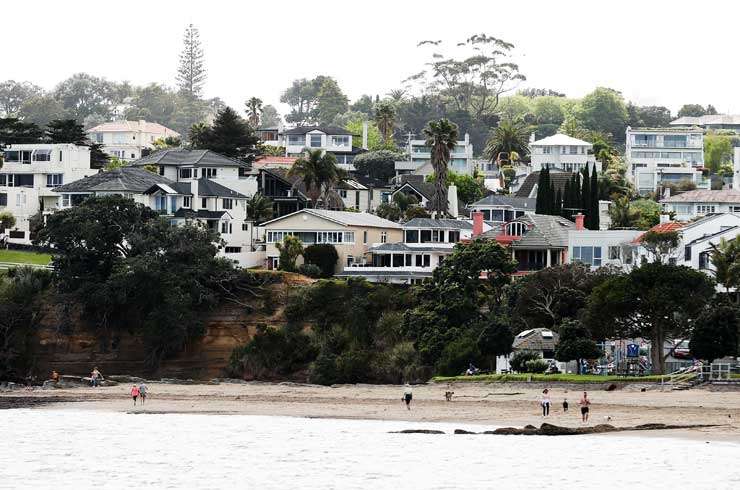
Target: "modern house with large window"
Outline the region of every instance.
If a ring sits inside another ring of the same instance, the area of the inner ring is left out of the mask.
[[[365,151],[361,148],[353,147],[353,134],[345,129],[329,126],[300,126],[295,128],[288,129],[283,132],[286,151],[285,156],[294,157],[299,157],[303,155],[306,149],[318,149],[332,154],[336,157],[338,165],[350,165],[356,155]]]
[[[294,236],[300,239],[304,247],[321,243],[331,244],[336,248],[339,257],[335,271],[339,272],[347,265],[363,259],[371,247],[381,244],[397,242],[402,239],[402,229],[401,225],[368,213],[359,212],[334,211],[319,209],[303,209],[261,224],[265,229],[267,269],[278,268],[280,253],[275,244],[282,242],[286,236]]]
[[[180,134],[160,124],[143,120],[133,121],[122,120],[103,123],[86,131],[90,140],[103,145],[103,150],[110,155],[127,162],[136,160],[142,157],[142,152],[146,149],[152,149],[156,140],[170,137],[179,138]]]
[[[581,263],[589,266],[593,269],[603,266],[610,265],[627,269],[634,264],[634,240],[644,232],[637,230],[590,230],[578,227],[568,232],[568,263]]]
[[[175,182],[165,177],[137,167],[123,167],[91,176],[54,189],[58,202],[57,209],[68,208],[79,204],[91,196],[119,195],[129,198],[156,211],[174,225],[183,224],[187,222],[198,222],[203,226],[216,232],[225,243],[218,253],[242,266],[261,265],[264,254],[252,252],[252,241],[253,235],[252,224],[246,220],[246,196],[205,177],[188,181]]]
[[[471,212],[482,212],[484,220],[497,223],[504,223],[528,214],[534,214],[536,207],[536,198],[520,198],[520,197],[491,194],[469,205],[468,208]]]
[[[703,143],[703,130],[697,127],[689,128],[634,128],[628,127],[626,131],[626,147],[625,156],[628,174],[640,194],[647,194],[656,190],[659,185],[667,183],[677,184],[684,180],[695,183],[698,188],[709,189],[710,181],[702,176],[704,166]]]
[[[345,277],[362,277],[372,282],[402,283],[407,284],[414,283],[431,277],[434,270],[451,254],[456,243],[471,239],[475,234],[473,221],[468,220],[415,218],[403,224],[403,242],[387,242],[373,245],[368,251],[368,255],[364,257],[355,257],[351,264],[347,264],[340,276]],[[478,235],[490,229],[480,218]]]
[[[538,171],[548,168],[565,172],[578,172],[588,167],[591,172],[597,163],[593,153],[593,144],[564,134],[557,134],[535,141],[533,133],[530,144],[531,156],[531,171]]]
[[[660,201],[665,212],[674,213],[674,218],[679,221],[688,221],[700,217],[712,214],[723,213],[740,213],[740,190],[736,189],[730,189],[726,190],[698,190],[688,191],[665,198]]]
[[[431,147],[426,144],[426,140],[408,140],[406,151],[410,158],[406,161],[400,161],[395,163],[396,175],[413,174],[426,176],[431,175],[434,171],[431,164]],[[473,146],[470,142],[469,135],[466,133],[463,140],[458,141],[451,153],[448,168],[455,173],[460,174],[472,175],[476,167],[473,157]]]
[[[90,167],[90,149],[86,146],[78,146],[71,144],[20,144],[7,146],[3,152],[3,164],[0,170],[0,210],[12,213],[17,222],[13,229],[0,231],[7,234],[11,243],[31,244],[30,218],[41,211],[57,208],[58,196],[52,191],[61,185],[78,180],[98,172]]]

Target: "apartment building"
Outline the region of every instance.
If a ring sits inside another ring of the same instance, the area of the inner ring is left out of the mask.
[[[90,149],[86,146],[77,146],[73,144],[20,144],[7,146],[3,152],[3,164],[0,170],[0,209],[12,213],[17,222],[13,229],[0,231],[7,234],[11,243],[31,244],[30,219],[39,212],[58,208],[58,195],[53,192],[55,188],[97,173],[99,171],[90,168]]]
[[[628,127],[626,133],[626,147],[625,156],[628,174],[640,194],[647,194],[656,190],[659,185],[667,183],[678,183],[682,181],[693,181],[699,188],[710,189],[710,181],[702,176],[704,164],[703,149],[703,130],[697,127],[687,128],[634,128]]]
[[[179,138],[180,134],[160,124],[148,122],[144,120],[128,121],[112,121],[101,124],[92,128],[87,131],[90,140],[103,145],[103,150],[110,155],[127,162],[133,161],[142,157],[142,152],[146,149],[154,149],[154,143],[157,139],[171,137]]]
[[[593,154],[593,144],[564,134],[557,134],[538,140],[534,140],[535,135],[533,133],[530,141],[531,163],[531,171],[538,171],[548,168],[565,172],[579,172],[588,167],[590,172],[596,167],[596,160]]]

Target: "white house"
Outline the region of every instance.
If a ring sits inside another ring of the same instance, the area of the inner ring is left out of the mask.
[[[71,144],[19,144],[8,146],[3,153],[4,164],[0,170],[0,210],[10,211],[16,219],[16,226],[7,232],[10,243],[31,244],[29,219],[40,211],[57,208],[58,195],[53,193],[53,189],[66,183],[73,182],[98,172],[90,167],[90,149],[86,146],[78,146]]]
[[[415,218],[403,224],[403,241],[393,243],[387,242],[373,245],[368,251],[368,256],[356,259],[344,269],[340,276],[345,277],[362,277],[372,282],[381,282],[411,284],[431,277],[434,270],[451,254],[456,243],[465,240],[470,240],[475,234],[479,235],[491,228],[483,222],[482,215],[477,215],[477,226],[471,220]],[[474,226],[478,227],[477,233]]]
[[[713,114],[715,115],[693,116],[684,116],[670,122],[670,126],[687,127],[697,126],[704,129],[721,130],[740,130],[740,115]]]
[[[710,187],[709,179],[705,179],[701,174],[704,166],[703,145],[703,130],[697,127],[689,128],[634,128],[628,127],[626,131],[626,149],[625,153],[628,175],[640,194],[646,194],[655,191],[660,183],[678,183],[682,181],[692,181],[700,188],[706,189]]]
[[[313,150],[318,149],[333,154],[336,158],[339,165],[350,165],[356,155],[366,150],[352,146],[353,134],[345,129],[331,126],[300,126],[283,131],[285,146],[285,156],[292,157],[301,157],[307,148]],[[350,170],[350,167],[341,167]]]
[[[425,177],[432,174],[434,171],[431,164],[431,147],[426,144],[426,140],[409,140],[407,144],[406,150],[409,156],[409,160],[396,162],[395,167],[396,175],[412,174],[421,175]],[[458,174],[472,175],[476,168],[476,163],[473,159],[473,146],[470,142],[469,135],[466,133],[463,140],[459,140],[451,152],[448,168]]]
[[[90,140],[103,145],[103,151],[124,161],[132,161],[141,158],[143,150],[155,148],[153,144],[157,139],[171,137],[180,137],[180,134],[160,124],[148,122],[144,120],[128,121],[112,121],[101,124],[92,128],[87,131]]]
[[[483,212],[484,220],[499,223],[507,222],[527,214],[533,214],[536,209],[536,199],[502,195],[491,194],[469,205],[468,208],[472,212]]]
[[[595,269],[602,266],[611,265],[619,267],[631,266],[634,260],[633,256],[634,242],[643,232],[638,230],[590,230],[584,228],[568,230],[568,256],[567,263],[581,263]]]
[[[175,182],[165,177],[137,167],[123,167],[91,176],[54,189],[58,204],[57,208],[68,208],[79,204],[91,196],[119,195],[129,198],[156,211],[175,225],[187,222],[197,222],[210,229],[216,231],[225,243],[224,247],[220,248],[219,254],[245,267],[263,264],[264,252],[252,252],[252,241],[253,235],[252,224],[246,220],[246,196],[205,177],[188,181]]]
[[[531,158],[531,171],[538,171],[547,168],[560,170],[566,172],[578,172],[588,167],[592,172],[596,165],[596,160],[592,152],[594,147],[591,143],[559,133],[536,141],[533,134],[530,144]]]
[[[687,221],[695,219],[695,218],[718,213],[740,213],[740,189],[730,189],[726,190],[696,190],[684,192],[661,200],[661,203],[665,212],[671,212],[675,213],[675,219],[679,221]]]

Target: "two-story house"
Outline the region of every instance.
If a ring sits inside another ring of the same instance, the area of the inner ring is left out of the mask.
[[[568,172],[579,172],[588,167],[592,172],[596,165],[596,160],[593,154],[593,144],[564,134],[559,133],[539,140],[534,140],[535,135],[533,134],[530,142],[531,160],[531,171],[538,171],[548,168]]]
[[[246,218],[246,196],[205,177],[188,181],[175,182],[168,178],[138,167],[123,167],[91,176],[54,189],[58,202],[58,210],[77,205],[92,196],[119,195],[129,198],[156,211],[174,225],[182,224],[186,222],[197,222],[216,232],[225,244],[219,251],[220,255],[232,260],[242,266],[253,266],[263,263],[264,254],[252,252],[251,245],[254,237],[251,223]]]
[[[86,146],[78,146],[71,144],[18,144],[8,146],[3,152],[3,165],[0,169],[0,209],[11,212],[17,221],[15,227],[7,232],[10,243],[31,244],[30,219],[41,211],[57,207],[58,195],[51,192],[57,187],[99,172],[90,168],[90,149]]]
[[[659,185],[667,183],[678,183],[688,181],[695,183],[699,188],[706,189],[710,187],[709,180],[702,176],[704,164],[703,143],[703,130],[697,127],[689,128],[634,128],[628,127],[626,131],[626,146],[625,157],[628,175],[641,195],[647,194],[656,190]]]
[[[407,144],[406,150],[409,156],[409,160],[395,162],[395,168],[396,176],[408,174],[422,175],[425,177],[434,173],[431,163],[431,147],[427,145],[426,140],[412,140],[410,139]],[[459,140],[450,153],[450,159],[447,167],[452,171],[458,174],[472,175],[476,168],[476,163],[473,158],[473,146],[470,142],[469,135],[466,133],[463,140]]]
[[[431,277],[433,272],[453,251],[455,244],[472,238],[474,234],[474,223],[469,220],[415,218],[403,224],[403,240],[399,242],[382,242],[369,248],[367,257],[354,257],[348,261],[340,277],[362,277],[372,282],[379,282],[409,284],[415,283]],[[479,234],[491,228],[484,224],[480,214],[478,225],[480,229]]]
[[[307,149],[314,150],[318,149],[334,155],[341,168],[350,169],[346,166],[351,164],[356,155],[365,151],[361,148],[352,146],[353,134],[345,129],[329,126],[300,126],[283,131],[286,151],[285,156],[294,157],[301,157]]]
[[[146,120],[130,121],[112,121],[100,124],[88,130],[87,134],[92,142],[102,144],[105,152],[126,162],[136,160],[142,157],[142,152],[146,149],[152,149],[156,140],[170,137],[179,138],[180,134],[160,124],[144,121]]]
[[[336,249],[339,257],[335,270],[339,273],[345,264],[350,264],[366,255],[371,246],[382,243],[399,242],[402,237],[402,229],[401,225],[368,213],[360,212],[334,211],[319,209],[304,209],[263,223],[266,239],[267,269],[276,269],[279,265],[279,251],[275,244],[283,241],[286,236],[295,236],[301,241],[304,247],[316,244],[332,244]]]
[[[471,212],[480,212],[483,214],[485,221],[500,223],[507,222],[527,214],[533,214],[536,209],[536,199],[502,195],[495,194],[491,194],[469,205],[468,208]]]
[[[679,221],[688,221],[706,215],[722,213],[740,213],[740,189],[728,189],[726,190],[698,190],[688,191],[665,198],[660,201],[665,212],[674,213],[674,218]]]

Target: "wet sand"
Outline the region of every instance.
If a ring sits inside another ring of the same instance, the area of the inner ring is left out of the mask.
[[[344,385],[329,387],[288,383],[233,383],[184,385],[149,382],[149,395],[145,404],[134,407],[129,396],[130,385],[123,383],[114,387],[18,390],[0,393],[0,408],[33,407],[40,410],[102,410],[136,413],[179,413],[273,415],[304,417],[401,420],[421,422],[446,422],[481,425],[489,427],[538,425],[544,422],[562,426],[577,427],[582,425],[578,402],[583,389],[573,386],[549,386],[552,405],[549,417],[542,417],[539,401],[544,385],[517,383],[467,383],[418,385],[413,388],[412,410],[407,410],[401,400],[403,387],[392,385]],[[588,392],[592,402],[590,424],[608,423],[620,427],[652,423],[692,425],[717,423],[718,427],[661,431],[635,432],[640,436],[651,435],[689,437],[694,439],[740,441],[740,390],[735,388],[701,387],[683,391],[661,391],[659,387],[646,385],[628,385],[614,391],[594,390]],[[444,391],[455,391],[451,403],[445,400]],[[561,404],[565,397],[569,403],[569,411],[565,414]]]

